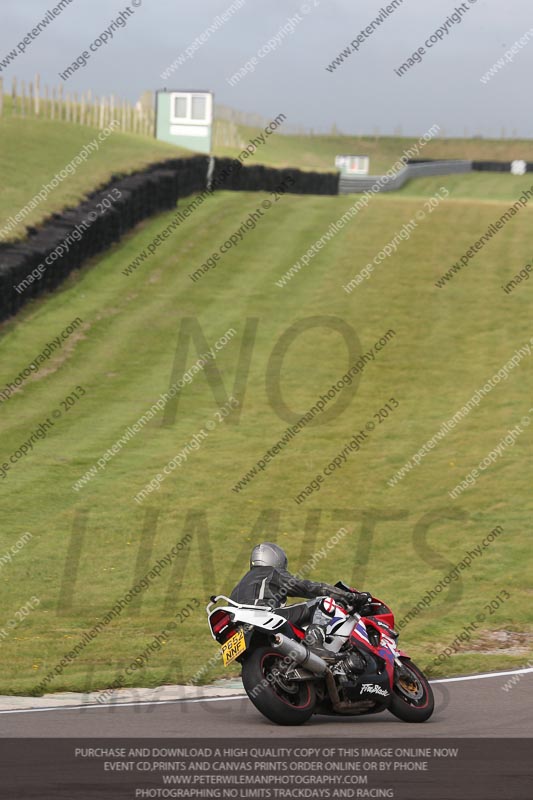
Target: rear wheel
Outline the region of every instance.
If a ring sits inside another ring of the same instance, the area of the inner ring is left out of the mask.
[[[406,722],[423,722],[430,718],[434,709],[434,698],[430,684],[421,671],[410,659],[402,659],[402,668],[395,668],[393,695],[389,709],[393,715]]]
[[[284,678],[284,656],[270,647],[262,646],[252,651],[243,663],[242,674],[243,685],[250,700],[265,717],[280,725],[297,725],[305,723],[313,714],[316,698],[314,686],[308,681],[290,681]]]

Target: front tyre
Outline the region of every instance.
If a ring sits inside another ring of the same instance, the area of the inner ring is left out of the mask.
[[[402,668],[395,668],[393,694],[389,709],[393,715],[404,721],[418,723],[423,722],[430,718],[434,710],[434,698],[430,684],[419,668],[410,659],[402,659]]]
[[[280,725],[299,725],[304,723],[312,716],[316,701],[316,695],[314,687],[309,681],[297,682],[291,682],[283,679],[282,672],[284,657],[272,648],[267,646],[262,646],[252,651],[243,663],[242,672],[243,685],[249,698],[256,708],[267,718]]]

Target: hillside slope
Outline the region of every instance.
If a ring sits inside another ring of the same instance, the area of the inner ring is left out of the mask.
[[[153,162],[186,155],[186,151],[147,137],[121,133],[119,126],[99,140],[100,131],[96,128],[39,118],[23,118],[6,115],[0,118],[0,235],[0,240],[12,240],[26,237],[26,226],[36,224],[51,213],[61,211],[66,205],[75,205],[88,193],[107,181],[115,173],[130,173]],[[13,217],[31,201],[62,170],[67,170],[66,177],[61,177],[57,186],[44,191],[36,206],[13,227],[9,225],[8,218]],[[79,164],[71,162],[82,152],[88,157]]]
[[[268,145],[261,148],[261,160],[266,164],[284,166],[295,166],[312,169],[334,170],[335,154],[364,154],[370,156],[370,170],[372,174],[377,174],[390,168],[401,155],[417,141],[418,137],[336,136],[327,135],[311,136],[285,135],[282,126],[268,140]],[[476,138],[465,139],[436,137],[425,145],[421,151],[420,158],[437,159],[463,159],[507,161],[517,159],[533,160],[533,140],[495,140]],[[239,135],[244,143],[261,135],[262,129],[238,126]],[[233,155],[235,148],[221,147],[214,150],[217,155]]]
[[[119,127],[102,141],[98,141],[99,131],[91,127],[34,117],[14,117],[9,113],[10,99],[6,98],[4,114],[0,120],[0,241],[25,238],[26,226],[37,224],[50,214],[77,203],[89,192],[107,181],[114,172],[129,173],[156,161],[193,154],[149,137],[121,133]],[[282,125],[258,147],[248,163],[262,163],[273,166],[334,171],[334,156],[341,153],[363,153],[370,156],[372,174],[378,174],[389,169],[417,138],[284,135]],[[429,158],[460,158],[486,160],[507,160],[519,158],[533,161],[533,142],[516,140],[450,139],[435,138],[421,150],[421,156]],[[501,198],[511,196],[516,184],[509,175],[463,176],[459,179],[458,190],[465,198],[488,195]],[[91,151],[86,160],[37,201],[35,208],[24,214],[20,221],[10,222],[60,171],[65,169],[88,144]],[[238,140],[233,147],[215,147],[214,155],[237,157],[244,146],[254,139],[258,142],[263,129],[237,126]],[[426,189],[423,181],[414,181],[403,188],[402,193],[424,195]],[[433,191],[434,182],[426,185]]]
[[[355,200],[351,197],[325,198],[220,192],[201,205],[129,277],[122,272],[167,225],[173,213],[154,218],[93,264],[69,278],[58,293],[35,302],[1,328],[0,389],[17,377],[75,318],[82,320],[33,376],[3,403],[0,425],[3,503],[0,554],[27,530],[33,536],[2,573],[0,600],[5,624],[34,597],[40,602],[2,641],[1,693],[31,691],[159,560],[162,572],[47,687],[52,690],[106,687],[139,655],[143,665],[126,683],[142,686],[189,680],[217,652],[206,628],[204,608],[210,593],[229,590],[245,570],[250,547],[260,538],[277,539],[288,551],[293,569],[298,569],[343,526],[347,534],[320,560],[309,577],[333,581],[342,578],[391,601],[400,619],[497,525],[504,530],[477,560],[401,633],[404,646],[424,667],[454,640],[468,620],[504,590],[510,594],[488,617],[476,636],[436,670],[437,674],[522,665],[530,655],[527,644],[512,652],[500,645],[502,632],[530,632],[531,563],[525,534],[533,509],[527,465],[532,429],[527,430],[455,501],[448,494],[531,409],[531,368],[527,357],[395,487],[387,482],[531,337],[529,284],[506,296],[500,287],[530,258],[531,210],[523,210],[442,290],[434,283],[506,208],[506,203],[445,199],[351,295],[341,289],[423,206],[418,198],[379,196],[336,235],[281,289],[275,283]],[[292,423],[338,382],[359,354],[355,336],[369,355],[354,394],[343,387],[321,417],[298,433],[268,462],[262,458]],[[226,335],[213,366],[197,370],[180,392],[177,410],[171,403],[136,431],[135,423],[205,351]],[[150,650],[146,649],[173,618],[178,628]],[[351,437],[363,434],[360,447],[339,458]],[[213,267],[195,282],[188,276],[209,259]],[[320,483],[316,479],[337,456],[342,464]],[[236,230],[246,231],[223,255],[220,249]],[[182,543],[178,556],[167,564],[166,557],[175,543]],[[220,667],[206,667],[202,680],[221,674]],[[179,464],[167,477],[163,468],[177,455]],[[241,403],[237,412],[231,410],[231,394]],[[252,212],[259,216],[255,226],[247,224]]]

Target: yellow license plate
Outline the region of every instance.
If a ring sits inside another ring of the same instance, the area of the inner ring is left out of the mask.
[[[245,651],[246,647],[244,631],[242,629],[221,646],[223,665],[227,666],[238,657],[241,653]]]

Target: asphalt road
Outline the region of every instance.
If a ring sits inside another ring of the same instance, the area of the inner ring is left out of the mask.
[[[533,721],[531,713],[533,686],[533,673],[522,674],[516,685],[507,693],[501,688],[509,678],[496,675],[434,683],[436,709],[432,719],[420,725],[409,725],[396,719],[388,712],[374,716],[351,718],[316,716],[303,726],[282,729],[265,719],[253,706],[247,698],[190,700],[122,705],[9,712],[0,712],[0,737],[266,737],[279,738],[280,734],[293,737],[418,737],[533,737]]]

